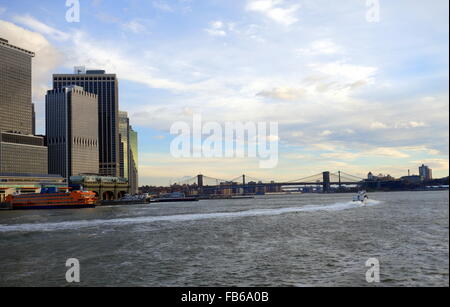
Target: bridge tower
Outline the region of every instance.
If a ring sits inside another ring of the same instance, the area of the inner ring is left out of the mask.
[[[328,171],[324,172],[323,173],[323,192],[326,193],[330,191],[330,186],[331,188],[330,181],[330,172]]]

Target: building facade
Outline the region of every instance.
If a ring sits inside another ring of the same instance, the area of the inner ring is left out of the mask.
[[[130,126],[129,142],[130,146],[130,178],[129,180],[131,193],[135,194],[139,193],[139,185],[138,162],[138,135],[136,131]]]
[[[6,40],[0,38],[0,131],[18,132],[28,135],[32,134],[32,102],[32,60],[34,53],[12,45]]]
[[[133,195],[138,193],[138,136],[136,131],[130,125],[130,123],[127,112],[120,111],[119,114],[120,122],[119,120],[120,142],[120,177],[127,179],[129,183],[130,187],[130,191]]]
[[[0,38],[0,173],[27,174],[37,174],[42,175],[47,174],[47,148],[45,145],[45,138],[41,136],[34,136],[32,94],[32,60],[34,53],[13,45],[9,44],[7,40]]]
[[[74,86],[68,86],[61,89],[56,89],[48,91],[46,97],[46,128],[48,151],[48,161],[49,173],[53,174],[57,174],[67,178],[85,173],[99,174],[99,149],[98,126],[98,106],[97,95],[84,91],[82,87]]]
[[[130,190],[129,184],[126,179],[119,177],[110,177],[90,175],[83,174],[79,176],[74,176],[70,178],[70,187],[74,189],[83,189],[88,190],[94,192],[99,199],[103,201],[113,200],[117,200],[121,198],[127,194],[132,193]]]
[[[0,135],[0,173],[29,174],[43,175],[48,173],[47,160],[48,150],[45,144],[45,138],[42,136],[37,136],[6,132],[2,132]]]
[[[431,181],[433,178],[432,173],[432,169],[431,169],[427,166],[423,164],[419,168],[419,176],[421,177],[422,181]]]
[[[60,89],[72,85],[76,85],[82,87],[87,92],[98,95],[98,133],[99,155],[99,173],[104,176],[111,176],[115,177],[120,175],[120,155],[119,132],[118,88],[118,82],[116,74],[106,74],[105,71],[89,70],[86,71],[83,67],[77,67],[74,74],[53,74],[53,89]]]
[[[129,122],[128,113],[123,111],[119,111],[119,128],[120,150],[120,177],[125,178],[128,180],[130,179],[130,141],[129,137],[130,133],[130,127]]]

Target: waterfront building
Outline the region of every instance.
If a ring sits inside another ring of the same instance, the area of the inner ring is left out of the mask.
[[[130,125],[130,133],[129,137],[130,141],[130,181],[130,189],[131,193],[136,194],[140,193],[139,192],[139,182],[138,177],[139,179],[138,170],[138,135],[136,131]]]
[[[119,111],[119,128],[120,150],[120,176],[129,180],[130,176],[130,145],[129,141],[130,127],[129,122],[128,113],[123,111]]]
[[[433,178],[432,173],[432,169],[431,169],[427,166],[423,164],[419,168],[419,174],[421,178],[422,181],[431,181]]]
[[[75,74],[53,74],[53,89],[60,89],[72,85],[83,87],[86,92],[92,93],[98,95],[98,134],[99,156],[99,174],[106,176],[120,176],[120,170],[119,118],[118,101],[118,80],[116,74],[108,74],[103,70],[87,70],[83,67],[75,67]]]
[[[405,176],[401,177],[401,180],[404,182],[411,184],[420,184],[422,180],[421,181],[421,176],[415,175],[408,175],[410,176]]]
[[[36,136],[10,132],[2,132],[0,135],[0,173],[31,174],[48,174],[47,159],[48,150],[45,144],[45,138],[42,136]]]
[[[35,105],[36,104],[32,103],[32,135],[36,135],[36,118]]]
[[[130,188],[129,184],[125,178],[117,177],[100,176],[93,174],[81,174],[78,176],[74,176],[70,177],[70,187],[75,190],[79,190],[83,189],[91,191],[95,193],[99,200],[117,200],[130,193]]]
[[[47,174],[47,148],[45,145],[45,138],[41,136],[34,136],[33,111],[32,98],[32,58],[36,55],[32,52],[10,44],[7,40],[0,38],[0,173],[31,174]]]
[[[133,130],[132,125],[131,127],[127,112],[119,111],[119,121],[120,143],[120,176],[128,180],[130,187],[130,191],[133,195],[138,193],[138,140],[137,132]]]
[[[99,173],[99,148],[98,125],[98,104],[97,95],[84,91],[82,87],[76,86],[66,86],[65,88],[49,90],[46,96],[46,129],[48,148],[48,163],[49,173],[54,174],[58,174],[66,178],[84,173]]]
[[[7,40],[0,38],[0,131],[13,131],[28,135],[32,134],[32,70],[32,59],[35,55],[34,53],[13,45],[9,44]]]

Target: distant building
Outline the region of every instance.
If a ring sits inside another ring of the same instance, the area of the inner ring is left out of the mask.
[[[81,87],[75,86],[68,86],[63,88],[48,91],[46,97],[46,128],[48,148],[48,161],[49,173],[54,174],[58,174],[66,178],[85,173],[99,173],[99,148],[98,125],[98,104],[97,95],[86,92]]]
[[[129,170],[130,172],[130,144],[129,140],[130,128],[129,120],[127,112],[119,111],[119,129],[120,151],[120,176],[129,180],[130,175]]]
[[[139,185],[138,162],[139,164],[138,157],[138,135],[136,131],[130,126],[130,133],[129,137],[130,149],[130,181],[129,179],[130,185],[130,191],[135,194],[139,193]]]
[[[70,177],[70,187],[74,189],[85,189],[94,192],[98,196],[100,200],[117,200],[130,193],[129,185],[125,178],[118,177],[98,176],[90,174],[81,174],[78,176],[74,176]]]
[[[32,103],[32,135],[35,135],[36,133],[36,118],[35,105],[36,104]]]
[[[61,89],[70,85],[76,85],[84,88],[84,91],[98,95],[98,126],[99,148],[99,170],[101,175],[115,177],[120,175],[120,155],[119,132],[118,88],[118,80],[116,74],[106,74],[104,70],[87,70],[83,67],[75,67],[75,74],[53,74],[53,89]]]
[[[401,177],[401,180],[407,183],[412,184],[420,184],[422,180],[421,177],[422,176],[414,175],[411,175],[407,176]]]
[[[419,168],[419,174],[421,178],[422,181],[431,181],[433,178],[432,173],[432,169],[431,169],[423,164]]]
[[[40,136],[34,136],[32,95],[32,60],[34,53],[13,45],[9,44],[7,40],[0,38],[0,173],[27,174],[47,174],[47,150],[44,137]]]
[[[119,111],[119,121],[120,143],[120,176],[128,180],[130,187],[130,192],[133,194],[138,194],[138,139],[137,132],[131,127],[127,112]]]

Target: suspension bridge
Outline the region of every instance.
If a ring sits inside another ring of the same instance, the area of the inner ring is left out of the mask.
[[[271,181],[260,179],[246,175],[241,175],[235,178],[227,179],[215,178],[203,175],[198,175],[190,177],[184,177],[173,181],[172,186],[183,187],[185,192],[195,191],[199,194],[215,194],[236,195],[255,194],[276,193],[285,191],[290,189],[307,190],[313,190],[317,192],[322,192],[326,193],[335,190],[341,190],[347,187],[352,187],[359,188],[363,183],[365,179],[340,171],[334,172],[326,171],[321,173],[290,181],[279,181],[271,180]]]

